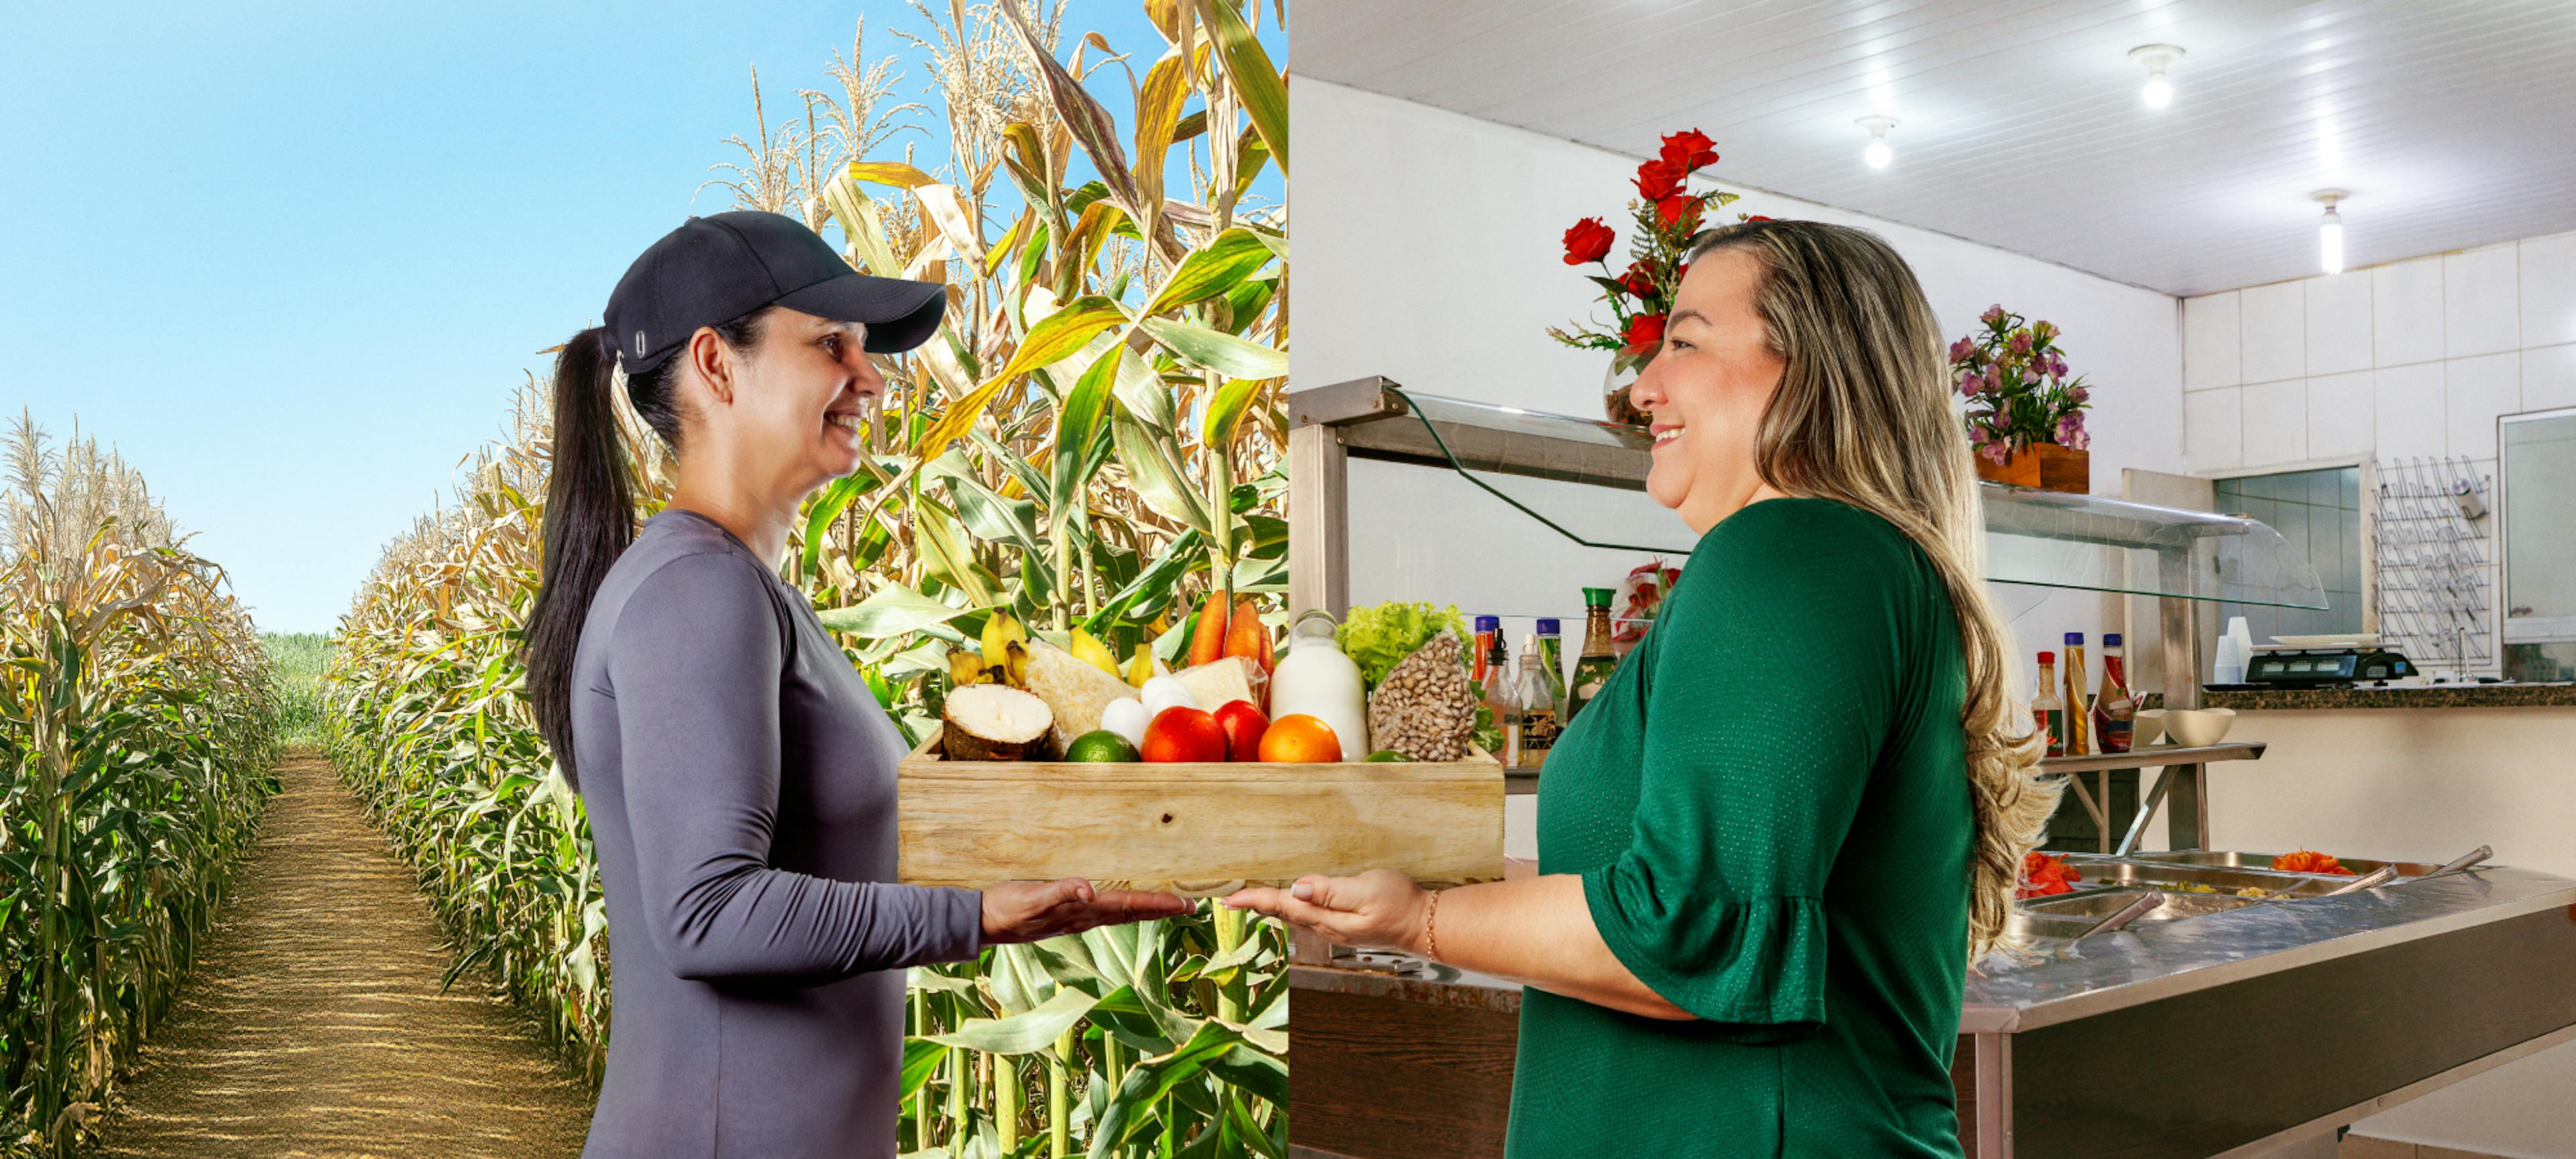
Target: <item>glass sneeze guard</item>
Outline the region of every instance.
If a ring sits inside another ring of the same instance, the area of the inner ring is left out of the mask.
[[[1468,481],[1577,544],[1687,557],[1699,536],[1644,492],[1652,439],[1640,428],[1418,393],[1382,380],[1365,380],[1390,398],[1342,428],[1351,455],[1446,465]],[[2327,607],[2322,581],[2304,557],[2274,529],[2252,518],[2170,508],[2100,497],[1981,483],[1989,582],[2300,608]]]

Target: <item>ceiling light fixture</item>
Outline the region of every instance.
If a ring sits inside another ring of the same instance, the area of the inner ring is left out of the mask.
[[[2184,49],[2170,44],[2150,44],[2133,48],[2128,54],[2130,59],[2146,68],[2149,75],[2142,92],[2142,100],[2148,108],[2160,110],[2166,108],[2172,99],[2172,87],[2165,75],[2167,69],[2184,54]]]
[[[2338,201],[2349,197],[2349,193],[2339,188],[2316,191],[2311,197],[2325,205],[2320,231],[2320,254],[2323,271],[2330,275],[2343,273],[2345,266],[2342,221],[2335,206]]]
[[[1877,115],[1860,117],[1854,123],[1869,132],[1872,138],[1863,155],[1865,162],[1873,169],[1886,168],[1892,157],[1892,151],[1886,140],[1886,133],[1897,123],[1893,118]]]

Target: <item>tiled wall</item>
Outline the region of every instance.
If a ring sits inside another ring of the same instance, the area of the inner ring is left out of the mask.
[[[2567,233],[2185,299],[2183,320],[2184,454],[2186,468],[2199,475],[2230,476],[2317,465],[2411,457],[2467,456],[2483,476],[2495,475],[2497,415],[2576,405],[2576,233]],[[2495,601],[2493,553],[2489,550],[2489,602]]]

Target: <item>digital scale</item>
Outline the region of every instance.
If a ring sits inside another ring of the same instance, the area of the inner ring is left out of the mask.
[[[2281,647],[2256,650],[2247,664],[2244,682],[2253,685],[2322,685],[2398,679],[2415,675],[2417,670],[2406,658],[2394,651],[2374,645],[2349,645],[2341,646],[2298,648]]]

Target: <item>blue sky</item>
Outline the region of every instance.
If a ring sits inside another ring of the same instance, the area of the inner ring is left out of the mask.
[[[865,16],[868,58],[903,57],[899,97],[937,106],[927,66],[895,30],[929,31],[909,3],[751,3],[699,4],[131,4],[17,6],[0,54],[0,349],[0,418],[28,410],[60,447],[74,422],[138,467],[197,552],[223,565],[264,631],[330,631],[387,542],[452,492],[458,461],[501,432],[510,392],[549,361],[538,353],[594,319],[631,258],[687,215],[728,208],[728,190],[692,191],[735,153],[724,137],[755,134],[748,68],[757,64],[772,121],[785,117],[798,87],[831,89],[825,68]],[[1095,29],[1143,68],[1163,46],[1133,0],[1076,0],[1064,23],[1068,40]],[[926,169],[942,158],[943,130],[904,134]],[[1121,109],[1128,82],[1115,67],[1092,80]]]

